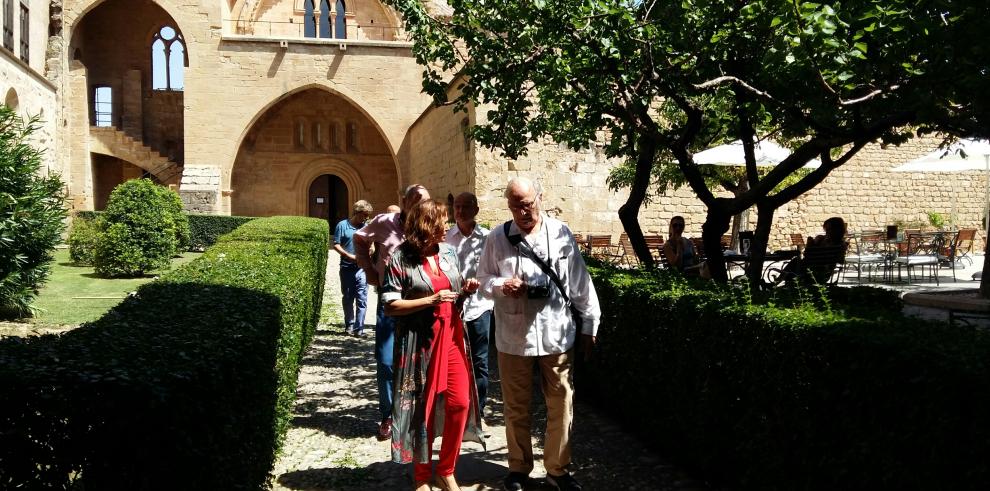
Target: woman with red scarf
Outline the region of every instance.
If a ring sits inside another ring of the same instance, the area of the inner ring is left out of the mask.
[[[415,491],[427,491],[432,481],[443,490],[459,490],[454,475],[454,468],[462,441],[475,441],[482,444],[479,407],[470,358],[460,314],[460,297],[478,290],[477,279],[463,280],[454,250],[445,242],[446,206],[433,200],[424,200],[409,211],[405,221],[405,241],[389,258],[381,291],[386,314],[397,318],[395,338],[395,372],[392,444],[393,461],[403,463],[414,462]],[[439,431],[443,437],[435,475],[431,463],[432,441]]]

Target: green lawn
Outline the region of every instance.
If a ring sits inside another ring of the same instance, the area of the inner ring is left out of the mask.
[[[74,325],[97,319],[122,300],[130,292],[135,291],[137,287],[154,279],[154,274],[141,278],[119,279],[106,279],[95,276],[93,267],[73,265],[70,261],[67,248],[56,251],[51,275],[33,305],[40,310],[29,321],[34,324],[45,325]],[[201,253],[188,252],[172,261],[172,269],[200,257]]]

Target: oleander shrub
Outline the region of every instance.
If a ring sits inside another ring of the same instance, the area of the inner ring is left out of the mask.
[[[64,202],[64,186],[59,176],[54,174],[42,175],[42,152],[30,144],[30,136],[38,127],[36,117],[25,121],[6,105],[0,104],[0,318],[15,318],[30,315],[30,304],[49,275],[54,248],[60,241],[67,213]]]
[[[106,208],[101,216],[106,228],[97,241],[94,256],[94,266],[97,274],[106,277],[133,277],[166,267],[178,251],[181,224],[176,223],[172,202],[168,195],[175,193],[146,179],[133,179],[120,184],[112,191]]]
[[[77,214],[72,221],[72,226],[67,241],[69,248],[69,253],[71,261],[77,265],[92,265],[94,261],[95,250],[102,231],[102,224],[98,218],[84,218]]]
[[[270,474],[292,416],[291,411],[301,357],[315,328],[315,312],[320,312],[329,230],[326,221],[297,217],[259,218],[264,235],[232,233],[194,261],[145,286],[99,320],[60,336],[0,340],[0,424],[12,430],[0,431],[0,489],[52,489],[149,490],[201,489],[260,490],[270,488]]]
[[[908,318],[884,303],[898,303],[891,293],[871,289],[779,292],[752,296],[729,287],[657,274],[593,268],[593,277],[603,309],[597,357],[579,371],[576,383],[585,398],[612,413],[648,442],[702,475],[740,489],[817,490],[852,489],[979,489],[990,481],[990,338],[986,332]]]
[[[254,219],[253,217],[214,215],[186,214],[190,228],[190,239],[189,250],[198,251],[202,251],[211,246],[217,241],[219,237],[232,231],[242,225]]]
[[[159,195],[161,200],[166,204],[166,208],[172,217],[174,224],[176,239],[176,246],[177,252],[186,251],[190,250],[191,242],[191,231],[188,216],[184,210],[182,201],[178,193],[164,186],[158,186],[156,190]]]

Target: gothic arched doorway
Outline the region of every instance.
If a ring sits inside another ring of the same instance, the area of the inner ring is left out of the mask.
[[[349,216],[348,195],[347,186],[341,178],[332,174],[323,174],[314,180],[310,186],[308,194],[309,198],[308,216],[328,220],[331,230],[341,220]]]

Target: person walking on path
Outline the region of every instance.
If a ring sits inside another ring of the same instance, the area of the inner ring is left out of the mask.
[[[480,432],[480,412],[468,357],[469,351],[459,310],[462,304],[460,296],[469,296],[477,290],[479,282],[476,278],[465,279],[461,276],[457,257],[453,249],[443,242],[447,217],[446,206],[433,200],[424,200],[409,210],[405,225],[405,242],[392,253],[387,263],[381,293],[387,314],[396,319],[395,339],[399,358],[396,367],[395,403],[393,407],[392,458],[397,463],[413,462],[415,490],[428,491],[434,474],[431,464],[432,444],[436,430],[442,428],[442,441],[434,482],[443,490],[460,490],[453,476],[463,437],[484,445]]]
[[[538,367],[547,410],[547,423],[543,461],[549,484],[560,490],[581,490],[581,486],[566,470],[571,461],[570,438],[573,410],[572,372],[576,341],[580,332],[580,350],[585,357],[590,357],[601,315],[597,295],[573,234],[565,224],[541,213],[542,190],[538,184],[524,177],[510,180],[504,194],[513,219],[491,231],[487,238],[478,271],[481,289],[486,296],[494,298],[495,316],[498,321],[496,341],[504,407],[509,473],[503,483],[505,490],[518,491],[523,489],[534,466],[531,432],[531,401],[533,368]]]
[[[403,222],[407,211],[418,202],[430,198],[429,192],[421,185],[415,184],[407,187],[404,193],[402,203],[403,211],[399,213],[389,213],[378,215],[354,234],[355,255],[358,264],[366,274],[368,284],[378,287],[384,272],[386,260],[391,254],[404,240]],[[375,349],[377,384],[379,396],[379,409],[381,416],[377,437],[381,441],[389,440],[391,433],[392,422],[393,362],[394,320],[385,314],[381,294],[378,299],[375,335]],[[373,244],[377,252],[377,260],[372,261],[370,253]]]
[[[359,200],[353,204],[351,216],[337,223],[334,232],[334,249],[340,256],[339,273],[341,288],[345,333],[357,336],[364,336],[364,323],[367,306],[367,282],[365,272],[357,265],[353,240],[354,233],[369,219],[374,210],[371,204],[364,200]]]
[[[478,265],[486,237],[490,231],[476,223],[475,218],[479,211],[477,199],[473,193],[465,192],[458,195],[454,200],[454,217],[456,225],[446,232],[446,242],[454,249],[459,261],[461,275],[465,278],[476,278]],[[487,400],[489,377],[488,357],[489,353],[489,336],[492,319],[493,301],[477,292],[464,299],[463,319],[471,352],[475,381],[478,391],[479,407],[483,413]]]

